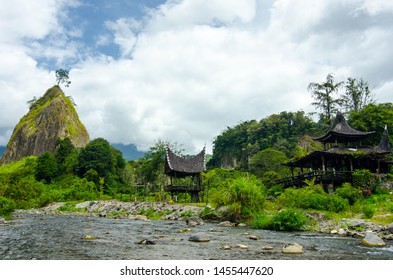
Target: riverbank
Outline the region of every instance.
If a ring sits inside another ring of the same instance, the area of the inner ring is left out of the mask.
[[[23,214],[46,215],[44,214],[63,215],[82,215],[90,217],[137,220],[147,221],[151,220],[184,221],[190,226],[196,226],[204,223],[200,218],[201,214],[206,208],[190,205],[150,202],[122,202],[114,200],[106,200],[104,201],[87,201],[80,203],[72,203],[56,202],[40,209],[16,210],[14,215]],[[310,212],[306,214],[313,226],[308,232],[314,232],[333,235],[357,238],[364,238],[368,233],[372,233],[385,240],[393,240],[393,223],[386,225],[372,223],[360,218],[343,218],[339,220],[328,219],[326,216],[319,212]],[[215,219],[210,221],[226,227],[231,226],[236,227],[240,225],[230,222],[225,220],[225,215],[221,215],[219,209],[214,216]],[[200,219],[195,222],[195,217]],[[240,224],[241,227],[245,224]]]

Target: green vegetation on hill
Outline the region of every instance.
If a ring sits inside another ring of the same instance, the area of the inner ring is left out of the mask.
[[[76,147],[84,147],[89,141],[89,136],[85,127],[80,120],[78,116],[75,108],[71,99],[64,94],[60,87],[56,85],[48,89],[42,97],[38,99],[29,100],[30,108],[29,112],[23,116],[15,127],[9,141],[4,155],[0,161],[0,164],[13,162],[21,159],[24,157],[33,155],[38,156],[47,151],[54,153],[56,142],[58,138],[63,139],[68,137]]]

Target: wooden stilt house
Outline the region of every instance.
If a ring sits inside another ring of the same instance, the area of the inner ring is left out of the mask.
[[[165,187],[165,191],[170,192],[173,197],[180,193],[186,193],[190,194],[192,202],[199,202],[201,198],[201,194],[203,191],[201,172],[205,171],[205,148],[199,153],[197,155],[184,157],[176,155],[168,146],[167,148],[166,154],[165,171],[166,175],[170,177],[170,183]]]

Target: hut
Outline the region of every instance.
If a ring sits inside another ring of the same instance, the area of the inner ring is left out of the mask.
[[[299,187],[304,185],[306,180],[316,179],[316,181],[326,188],[339,186],[344,182],[352,182],[352,173],[357,169],[365,169],[369,170],[376,175],[383,177],[389,170],[389,165],[393,163],[386,157],[392,154],[389,144],[388,131],[386,126],[381,138],[380,142],[376,147],[363,146],[361,141],[376,132],[365,132],[357,130],[349,126],[342,114],[338,112],[334,122],[328,132],[321,136],[313,139],[322,143],[325,149],[321,151],[314,151],[304,157],[290,161],[286,165],[292,169],[292,177],[279,180],[276,182],[283,184],[284,187],[295,186]],[[300,169],[299,173],[295,176],[294,172],[295,168]]]
[[[203,148],[201,152],[196,155],[190,156],[179,156],[174,153],[168,146],[166,152],[165,173],[169,178],[170,183],[165,186],[165,191],[171,193],[172,197],[180,193],[186,193],[190,194],[192,202],[199,202],[203,191],[203,189],[201,173],[206,170],[205,165],[205,148]]]

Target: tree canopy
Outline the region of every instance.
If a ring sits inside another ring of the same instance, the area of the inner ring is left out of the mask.
[[[57,69],[55,73],[56,77],[56,81],[57,85],[64,84],[65,87],[70,87],[68,86],[72,83],[71,82],[69,79],[69,71],[67,70],[61,69]]]
[[[335,82],[333,74],[329,73],[326,78],[326,81],[321,83],[313,82],[308,85],[308,90],[311,94],[315,101],[311,104],[321,111],[320,116],[320,121],[330,124],[334,114],[335,114],[339,106],[342,104],[341,99],[335,98],[335,94],[337,94],[338,90],[343,84],[343,82]]]

